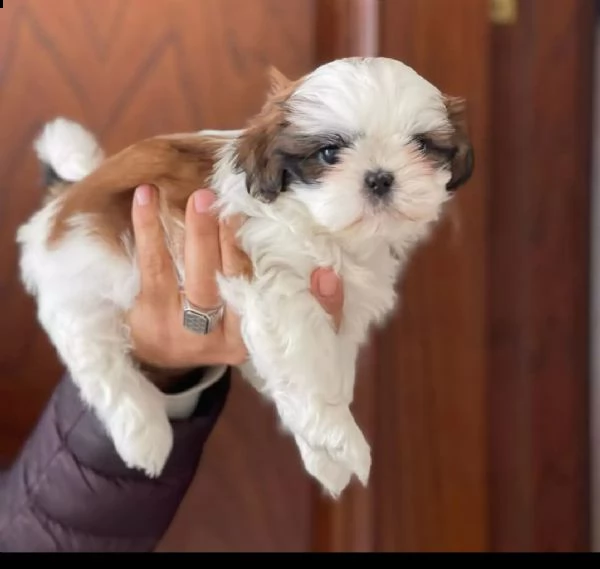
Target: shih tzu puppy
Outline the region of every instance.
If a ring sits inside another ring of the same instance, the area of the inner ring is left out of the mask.
[[[153,184],[159,188],[161,216],[174,265],[183,283],[183,221],[187,198],[199,187],[212,187],[217,194],[220,216],[242,214],[248,218],[238,234],[240,245],[254,264],[252,278],[217,278],[223,302],[239,313],[249,359],[240,369],[243,376],[275,406],[283,426],[293,436],[307,470],[331,496],[338,497],[354,475],[366,486],[371,468],[370,446],[351,414],[358,349],[366,342],[370,326],[381,324],[396,306],[396,282],[414,247],[426,237],[456,189],[470,178],[473,168],[473,152],[466,126],[464,100],[446,95],[402,62],[382,57],[335,60],[292,82],[274,70],[271,91],[260,113],[239,131],[210,131],[153,137],[106,158],[94,138],[81,126],[62,118],[48,124],[35,142],[37,153],[51,179],[44,204],[18,231],[21,275],[27,291],[36,298],[40,321],[79,388],[83,400],[94,409],[126,464],[157,477],[172,449],[172,432],[159,391],[145,378],[132,354],[124,317],[139,292],[140,281],[130,216],[131,195],[138,184]],[[345,303],[339,332],[310,292],[309,278],[316,266],[333,267],[344,283]],[[182,325],[199,334],[209,333],[222,314],[222,307],[187,305],[182,316]]]

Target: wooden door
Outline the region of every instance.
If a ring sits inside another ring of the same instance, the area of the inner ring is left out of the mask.
[[[589,411],[590,300],[589,295],[593,69],[596,3],[589,0],[521,0],[515,19],[492,27],[491,105],[491,139],[488,274],[489,417],[491,549],[502,551],[586,551],[590,548]]]
[[[293,77],[306,72],[312,67],[313,41],[312,3],[302,0],[77,0],[17,0],[0,9],[0,257],[0,425],[0,454],[6,462],[13,457],[32,427],[63,369],[35,319],[32,302],[25,296],[16,274],[15,230],[40,202],[38,171],[30,144],[43,123],[57,115],[66,115],[90,127],[110,152],[143,137],[169,131],[237,127],[261,106],[265,90],[265,69],[271,63]],[[191,542],[184,526],[166,545],[174,549],[273,550],[303,550],[309,548],[309,486],[292,443],[275,429],[273,414],[242,381],[235,381],[232,396],[207,450],[205,461],[186,504],[196,525]]]
[[[590,0],[520,0],[516,19],[508,25],[493,25],[486,0],[103,0],[14,0],[0,12],[0,368],[0,457],[10,461],[30,430],[62,370],[16,277],[15,229],[38,204],[39,193],[31,140],[43,122],[63,113],[92,127],[110,151],[154,133],[204,127],[235,128],[260,106],[265,87],[264,69],[271,63],[293,77],[337,56],[380,54],[405,60],[445,91],[467,97],[476,157],[476,176],[459,194],[450,215],[414,258],[401,284],[401,308],[386,328],[374,335],[361,360],[355,411],[373,446],[373,476],[368,490],[353,486],[336,505],[322,498],[303,470],[291,440],[278,432],[272,409],[236,378],[230,401],[207,448],[204,462],[160,549],[166,550],[393,551],[585,550],[588,546],[587,411],[587,300],[590,107],[593,4]]]

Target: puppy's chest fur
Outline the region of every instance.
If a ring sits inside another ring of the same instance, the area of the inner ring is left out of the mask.
[[[268,219],[254,218],[249,220],[240,232],[240,239],[244,249],[252,261],[254,273],[251,286],[262,294],[289,297],[309,290],[311,273],[318,267],[332,268],[340,277],[344,287],[344,315],[341,331],[362,335],[366,326],[384,317],[393,307],[395,299],[395,286],[399,269],[399,262],[390,253],[389,247],[366,245],[361,247],[356,244],[351,245],[346,239],[317,233],[300,235],[296,233],[285,223]]]

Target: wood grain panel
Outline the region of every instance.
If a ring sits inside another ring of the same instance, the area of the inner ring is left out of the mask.
[[[26,298],[16,274],[15,229],[39,204],[38,174],[31,146],[33,137],[44,122],[61,113],[82,122],[97,132],[110,152],[137,139],[163,132],[205,128],[235,128],[260,107],[266,89],[266,65],[273,64],[292,77],[308,72],[313,62],[313,2],[305,0],[108,0],[21,0],[7,3],[0,13],[0,288],[0,453],[5,460],[14,456],[34,422],[62,371],[51,347],[35,321],[32,303]],[[272,411],[263,405],[255,394],[236,377],[232,395],[205,456],[203,467],[163,547],[172,550],[305,550],[310,547],[309,486],[291,439],[278,433]]]
[[[486,317],[485,312],[486,264],[486,206],[488,181],[486,137],[488,126],[488,24],[487,3],[480,0],[384,0],[381,4],[381,54],[403,60],[447,93],[467,97],[471,130],[476,156],[476,172],[469,184],[460,190],[449,216],[413,260],[401,286],[402,304],[395,319],[378,338],[378,445],[374,461],[377,483],[377,549],[389,551],[479,551],[488,548],[486,412]]]
[[[589,547],[588,411],[588,300],[592,63],[595,15],[593,2],[586,0],[533,0],[520,3],[518,20],[514,26],[499,26],[493,31],[492,148],[492,190],[490,198],[490,305],[491,309],[490,382],[492,549],[503,551],[586,551]]]

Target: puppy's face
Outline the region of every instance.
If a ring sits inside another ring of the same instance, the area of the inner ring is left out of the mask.
[[[473,166],[473,152],[466,128],[464,101],[445,95],[410,68],[395,60],[384,58],[351,58],[326,64],[297,82],[290,82],[275,71],[273,92],[262,111],[250,124],[238,141],[237,166],[246,173],[248,189],[253,196],[266,202],[282,199],[295,199],[305,204],[317,222],[331,231],[339,231],[362,221],[427,223],[436,219],[444,202],[471,177]]]

